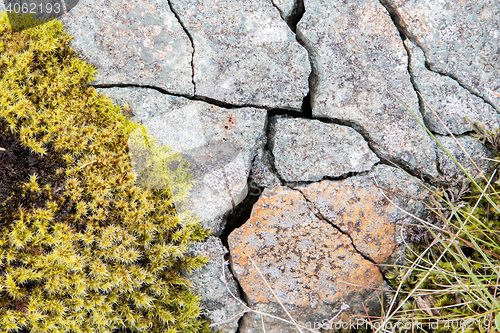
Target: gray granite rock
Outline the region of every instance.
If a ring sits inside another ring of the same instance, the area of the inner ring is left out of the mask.
[[[296,5],[296,1],[292,0],[272,0],[273,5],[278,8],[279,11],[282,18],[286,21],[288,20],[293,13],[294,9]]]
[[[333,177],[341,176],[350,172],[368,171],[379,159],[369,148],[362,136],[350,127],[325,123],[315,120],[277,116],[272,118],[270,123],[269,146],[275,158],[275,167],[283,180],[292,182],[297,181],[317,181],[326,176]]]
[[[486,98],[500,111],[500,100],[487,92],[485,88],[498,92],[500,91],[500,65],[500,54],[497,49],[500,42],[500,7],[496,1],[485,0],[442,1],[428,0],[394,0],[411,33],[417,37],[426,50],[427,59],[433,69],[447,73],[457,78],[472,91]]]
[[[170,146],[175,152],[179,152],[190,164],[190,169],[196,182],[190,193],[188,208],[198,215],[203,226],[211,230],[214,235],[219,235],[222,231],[225,223],[223,219],[227,213],[245,198],[248,192],[247,181],[252,161],[257,151],[265,142],[266,111],[262,109],[250,108],[227,109],[202,102],[162,94],[153,89],[133,88],[98,89],[98,91],[109,96],[120,105],[128,104],[134,115],[133,120],[145,125],[159,144]]]
[[[437,136],[438,139],[444,147],[462,166],[464,169],[468,170],[473,177],[477,176],[479,172],[476,166],[482,171],[485,176],[489,174],[493,166],[493,162],[486,159],[493,159],[494,157],[492,153],[479,141],[475,138],[468,136],[457,137],[458,144],[452,137],[446,136]],[[461,175],[463,176],[463,172],[459,168],[439,145],[436,150],[441,171],[446,178],[455,178]],[[469,156],[474,162],[474,164],[470,161]]]
[[[118,1],[102,0],[80,0],[77,6],[61,19],[68,33],[74,36],[71,46],[99,70],[95,83],[102,84],[131,84],[157,86],[174,93],[193,95],[194,91],[192,80],[192,68],[191,64],[193,49],[190,41],[187,35],[169,7],[168,1],[160,0],[145,1],[145,0]]]
[[[327,325],[330,320],[336,316],[344,304],[349,307],[342,314],[342,318],[353,319],[361,315],[375,315],[380,313],[380,295],[377,290],[383,281],[380,270],[357,252],[348,236],[343,234],[326,221],[315,215],[301,192],[285,187],[277,187],[273,189],[265,189],[257,202],[253,207],[251,216],[244,225],[234,230],[228,238],[232,266],[234,273],[247,297],[248,304],[252,309],[287,320],[291,320],[273,295],[270,289],[275,293],[292,317],[306,327],[312,323],[321,323]],[[295,326],[268,316],[263,316],[265,331],[262,327],[260,315],[252,313],[241,319],[240,332],[245,333],[268,332],[296,332]],[[266,285],[256,268],[258,268],[271,288]],[[361,288],[356,285],[366,286]]]
[[[236,283],[232,274],[229,270],[228,262],[224,260],[224,255],[229,252],[222,244],[220,239],[215,237],[209,237],[205,243],[194,243],[186,253],[191,256],[200,255],[208,258],[208,263],[199,270],[191,272],[183,272],[183,276],[187,277],[191,281],[194,292],[201,296],[201,312],[210,319],[212,327],[212,332],[233,333],[237,331],[238,327],[238,321],[241,317],[245,308],[239,294]]]
[[[273,158],[271,154],[268,150],[260,149],[253,162],[251,172],[252,170],[252,179],[255,184],[260,187],[264,187],[271,188],[283,185],[281,181],[277,175],[276,171],[273,165]]]
[[[296,40],[295,36],[280,16],[278,11],[269,0],[242,1],[232,0],[171,0],[172,6],[193,38],[195,51],[194,58],[196,94],[239,105],[251,105],[274,108],[300,109],[303,97],[308,93],[308,80],[310,68],[307,52]]]
[[[381,155],[404,164],[413,169],[419,170],[431,175],[437,175],[435,160],[434,143],[413,117],[403,106],[398,99],[404,102],[410,109],[418,114],[418,103],[417,96],[413,89],[407,69],[407,55],[398,32],[386,10],[377,0],[365,0],[340,3],[326,0],[305,0],[305,13],[297,27],[297,35],[307,47],[312,57],[314,76],[311,98],[313,116],[331,118],[357,126],[370,138],[374,150]]]
[[[429,70],[425,66],[425,57],[423,51],[407,40],[405,42],[411,54],[411,71],[417,87],[420,91],[426,103],[422,113],[427,127],[431,130],[440,134],[448,135],[448,132],[431,110],[434,110],[445,125],[453,134],[460,134],[472,130],[472,127],[465,118],[466,117],[472,121],[481,121],[487,128],[493,128],[500,125],[500,117],[494,108],[482,99],[472,94],[467,90],[462,87],[454,80],[449,77],[438,74]]]

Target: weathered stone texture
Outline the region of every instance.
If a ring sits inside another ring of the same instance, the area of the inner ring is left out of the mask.
[[[496,0],[466,0],[458,1],[436,0],[394,0],[411,33],[417,37],[426,49],[427,60],[431,63],[431,67],[442,72],[448,73],[457,78],[473,91],[489,99],[495,106],[496,110],[500,112],[500,102],[487,92],[485,88],[495,91],[500,91],[500,73],[498,45],[500,44],[500,7]]]
[[[490,105],[484,102],[484,100],[472,94],[467,90],[462,87],[454,80],[449,77],[438,74],[429,70],[425,66],[425,57],[423,51],[407,40],[405,42],[411,54],[411,71],[417,87],[420,91],[425,101],[422,113],[427,127],[431,130],[440,134],[448,135],[449,133],[434,114],[435,111],[443,123],[453,134],[460,134],[472,130],[470,123],[465,119],[466,117],[471,121],[480,121],[489,128],[493,128],[500,125],[499,116],[495,109]]]
[[[486,177],[492,169],[494,163],[490,160],[494,158],[492,153],[479,141],[475,138],[467,136],[459,137],[457,138],[458,144],[454,138],[446,136],[437,136],[438,139],[444,147],[462,166],[464,169],[468,170],[473,177],[477,176],[479,172],[476,167],[477,166]],[[442,172],[447,179],[456,179],[457,176],[463,176],[463,172],[459,168],[439,145],[436,149],[441,172]],[[474,164],[470,161],[469,156],[474,162]]]
[[[252,159],[264,142],[266,115],[266,111],[262,109],[250,108],[227,109],[202,102],[162,94],[152,89],[132,88],[99,89],[120,105],[128,103],[135,116],[133,120],[144,124],[159,143],[168,145],[175,151],[181,153],[190,164],[190,170],[196,182],[191,192],[188,206],[197,214],[205,227],[212,230],[214,235],[220,235],[224,226],[223,217],[233,208],[245,198],[248,192],[247,180],[249,175]]]
[[[295,6],[295,1],[293,0],[272,0],[273,5],[278,8],[279,11],[281,16],[284,20],[288,20],[289,18],[292,14]]]
[[[208,263],[199,270],[191,272],[183,272],[183,275],[191,281],[193,290],[201,296],[201,305],[202,313],[206,313],[214,326],[212,332],[231,333],[237,332],[238,327],[238,320],[242,316],[241,312],[245,309],[240,300],[235,299],[239,294],[236,283],[228,267],[228,263],[224,260],[224,256],[228,251],[222,244],[220,239],[215,237],[209,237],[206,242],[193,244],[186,254],[193,256],[199,255],[209,258]],[[219,325],[216,324],[228,321],[229,322]],[[224,275],[225,282],[220,278]]]
[[[363,176],[356,176],[340,181],[331,181],[327,180],[317,183],[296,187],[318,210],[321,216],[350,236],[356,249],[372,260],[379,264],[392,264],[398,255],[398,230],[397,223],[409,217],[387,200],[385,195],[399,206],[413,214],[418,214],[422,207],[418,200],[418,195],[423,193],[417,181],[400,170],[385,165],[375,166],[373,171]]]
[[[278,11],[269,0],[242,1],[234,0],[171,0],[172,6],[193,38],[195,51],[194,58],[196,94],[239,105],[247,104],[265,107],[300,109],[303,97],[307,95],[310,67],[307,52],[296,40],[294,34],[280,16]]]
[[[305,119],[277,116],[272,118],[270,123],[269,146],[275,158],[275,166],[282,179],[286,181],[317,181],[326,176],[334,177],[353,172],[367,171],[380,159],[372,152],[360,134],[350,127],[324,123],[318,120]]]
[[[261,149],[257,154],[253,162],[251,172],[252,170],[252,179],[258,187],[266,187],[271,188],[283,185],[281,181],[278,177],[272,161],[274,159],[268,150]]]
[[[148,85],[160,87],[174,93],[193,95],[194,91],[192,80],[192,68],[191,63],[193,50],[189,39],[169,7],[168,2],[161,0],[146,1],[142,0],[123,1],[97,0],[80,0],[77,6],[61,19],[64,24],[68,33],[75,37],[72,42],[71,46],[99,70],[95,83],[102,84],[129,84]]]
[[[327,222],[316,217],[309,208],[307,202],[300,192],[284,187],[277,187],[273,189],[265,189],[252,211],[250,219],[241,227],[233,231],[228,238],[234,272],[248,299],[250,307],[287,319],[288,318],[252,264],[251,257],[277,296],[294,318],[301,322],[319,322],[331,319],[337,312],[343,302],[351,307],[344,313],[349,316],[365,314],[362,303],[366,306],[369,313],[376,313],[380,306],[377,293],[370,289],[357,287],[355,285],[378,288],[382,282],[381,272],[369,261],[364,259],[354,248],[348,236],[344,235]],[[281,321],[266,318],[266,332],[291,332],[292,327]],[[258,332],[251,329],[240,327],[240,332]],[[252,323],[245,327],[256,327]]]
[[[434,143],[408,111],[403,107],[398,98],[418,114],[418,102],[407,71],[407,55],[398,32],[386,10],[377,0],[352,1],[341,3],[325,0],[305,0],[306,12],[297,27],[297,35],[305,44],[311,53],[315,75],[311,98],[313,116],[337,119],[357,126],[369,136],[376,152],[431,175],[436,175]]]

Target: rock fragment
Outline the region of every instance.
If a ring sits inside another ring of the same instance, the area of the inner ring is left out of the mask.
[[[449,77],[438,74],[429,70],[425,66],[425,57],[423,51],[407,40],[405,43],[411,55],[411,71],[416,85],[425,100],[422,110],[423,117],[426,125],[431,131],[444,135],[450,134],[445,127],[446,126],[453,134],[461,134],[472,130],[472,127],[466,117],[471,121],[480,121],[487,127],[491,129],[500,124],[500,117],[494,108],[482,99],[472,94],[466,89],[460,86],[456,81]],[[435,111],[445,126],[443,126],[434,113]]]
[[[379,159],[369,148],[362,136],[350,127],[324,123],[318,120],[295,118],[277,116],[271,119],[270,128],[269,146],[275,158],[275,167],[283,180],[292,182],[297,181],[317,181],[326,176],[333,177],[341,176],[350,172],[368,171]]]
[[[372,147],[377,154],[406,165],[411,169],[420,170],[429,175],[436,175],[434,143],[424,130],[405,108],[398,99],[402,101],[414,112],[418,114],[418,101],[407,70],[407,55],[398,32],[385,8],[376,0],[365,0],[340,4],[326,0],[305,0],[305,13],[297,27],[297,36],[306,45],[312,58],[313,74],[311,93],[312,112],[314,117],[326,117],[355,126],[369,137]]]
[[[429,66],[434,70],[451,76],[457,79],[471,91],[486,99],[500,112],[500,101],[484,89],[486,88],[498,92],[500,91],[500,84],[498,79],[500,75],[500,55],[497,48],[500,43],[500,8],[497,3],[487,0],[441,1],[427,0],[394,0],[394,4],[397,6],[411,33],[418,38],[425,49]]]
[[[189,95],[194,95],[194,87],[192,81],[192,68],[191,64],[193,49],[190,41],[179,22],[169,8],[168,1],[156,0],[149,1],[141,0],[122,1],[94,0],[80,0],[78,4],[67,14],[62,19],[68,33],[74,36],[71,45],[76,50],[90,63],[98,69],[95,84],[130,84],[156,86],[173,93]]]
[[[222,244],[220,239],[215,237],[209,237],[206,242],[193,244],[186,254],[193,256],[199,255],[209,258],[208,263],[199,270],[191,272],[183,272],[183,275],[191,281],[193,290],[201,297],[201,303],[202,313],[206,313],[212,324],[216,324],[229,321],[223,324],[214,326],[214,332],[229,333],[233,333],[237,331],[238,327],[238,320],[242,317],[242,312],[245,308],[242,303],[243,301],[236,299],[239,295],[236,283],[232,274],[229,270],[227,262],[224,260],[224,256],[228,251]],[[223,273],[226,284],[221,279]]]
[[[278,177],[275,169],[273,165],[273,158],[271,154],[268,150],[261,149],[257,154],[253,162],[252,167],[252,179],[257,186],[271,188],[283,185],[281,181]]]
[[[250,105],[271,108],[301,109],[302,99],[309,93],[308,80],[310,68],[307,52],[296,40],[295,35],[280,16],[278,11],[269,0],[242,1],[234,0],[171,0],[172,6],[193,38],[195,51],[194,58],[196,95],[203,96],[238,105]]]
[[[250,219],[242,226],[231,233],[228,239],[233,269],[246,295],[250,307],[289,320],[287,315],[280,306],[252,263],[252,259],[277,296],[295,320],[302,323],[323,322],[330,320],[345,303],[350,308],[344,311],[344,318],[351,318],[355,315],[365,315],[364,305],[369,313],[376,313],[381,309],[377,292],[369,288],[379,288],[382,282],[382,276],[378,268],[359,254],[354,248],[348,236],[341,233],[329,223],[316,217],[309,208],[307,202],[300,192],[284,187],[277,187],[271,190],[266,188],[253,208]],[[292,325],[265,316],[264,320],[267,332],[290,332],[294,329]],[[256,332],[261,331],[260,317],[247,316],[240,327],[240,332]],[[357,284],[368,288],[356,287]]]
[[[488,175],[492,169],[493,165],[492,159],[494,158],[493,154],[479,141],[475,138],[468,136],[457,137],[458,144],[452,137],[446,136],[436,136],[441,143],[464,168],[469,171],[471,176],[475,177],[480,173],[474,165],[475,164],[482,171],[484,176]],[[455,179],[460,176],[464,177],[463,173],[459,168],[439,145],[436,150],[441,171],[446,178],[451,179]],[[473,159],[474,163],[471,162],[467,154]]]
[[[145,125],[159,144],[165,144],[181,154],[190,164],[190,172],[194,175],[195,185],[191,190],[188,207],[199,217],[204,227],[210,229],[214,235],[219,235],[222,231],[225,223],[224,218],[228,212],[244,199],[248,192],[247,180],[249,175],[252,159],[265,141],[266,110],[254,108],[227,109],[199,101],[194,101],[184,98],[161,94],[155,90],[139,88],[112,88],[98,90],[109,96],[119,105],[129,104],[134,116],[133,120]]]

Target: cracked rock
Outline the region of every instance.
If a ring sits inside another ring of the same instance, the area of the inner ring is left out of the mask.
[[[78,4],[66,15],[62,19],[68,33],[75,36],[70,45],[81,54],[84,58],[98,69],[95,84],[132,84],[157,86],[177,94],[193,95],[194,89],[192,82],[192,68],[191,63],[193,50],[189,39],[169,7],[168,2],[160,0],[134,0],[128,1],[118,0],[114,1],[106,0],[80,0]]]
[[[355,176],[339,181],[332,181],[328,180],[296,187],[314,207],[319,210],[322,217],[350,236],[357,250],[378,264],[393,264],[398,258],[399,252],[398,232],[399,228],[398,224],[408,218],[408,215],[400,210],[387,200],[385,195],[400,207],[415,215],[421,215],[424,209],[418,199],[424,192],[417,180],[399,169],[383,165],[377,165],[372,172],[362,176]]]
[[[398,99],[402,101],[414,112],[418,114],[418,101],[407,70],[407,55],[398,32],[385,8],[376,0],[353,1],[340,4],[325,0],[305,0],[305,13],[297,27],[297,36],[309,50],[314,68],[311,95],[312,112],[314,117],[325,117],[356,126],[369,138],[371,146],[378,154],[430,175],[437,175],[434,148],[435,144]]]
[[[480,121],[488,128],[492,129],[500,124],[499,116],[494,108],[482,99],[472,94],[467,90],[462,87],[453,79],[428,70],[425,66],[425,57],[423,51],[407,40],[404,42],[411,53],[411,69],[414,80],[426,103],[423,107],[423,116],[427,127],[432,131],[444,135],[448,135],[449,133],[432,111],[436,112],[448,129],[454,134],[461,134],[474,129],[465,118],[467,117],[470,121]],[[431,110],[427,104],[433,109]]]
[[[278,8],[279,11],[282,18],[286,21],[288,20],[293,13],[295,6],[295,0],[272,0],[273,5]]]
[[[237,286],[233,276],[229,270],[227,262],[224,261],[224,255],[229,252],[222,244],[221,239],[214,237],[209,237],[206,242],[193,244],[186,254],[193,256],[200,255],[208,258],[209,262],[199,270],[191,272],[183,272],[183,276],[187,277],[191,281],[193,290],[201,296],[201,313],[208,317],[213,325],[212,332],[231,333],[237,332],[238,327],[238,320],[242,315],[242,311],[246,308],[234,297],[239,297]],[[226,284],[221,280],[224,268],[224,277]]]
[[[344,303],[350,307],[342,313],[342,318],[352,318],[356,315],[366,315],[363,304],[369,314],[380,314],[380,303],[376,289],[382,284],[382,276],[378,268],[359,254],[352,245],[351,240],[327,222],[316,217],[308,207],[308,203],[300,192],[286,187],[277,187],[271,190],[266,188],[253,208],[250,219],[242,226],[231,233],[228,239],[232,259],[231,263],[236,276],[247,297],[249,306],[260,311],[289,320],[287,315],[280,306],[252,263],[253,261],[276,295],[297,322],[306,323],[324,323],[336,315]],[[239,332],[263,332],[259,316],[254,314],[244,316]],[[265,332],[292,332],[293,326],[279,320],[264,316]]]
[[[133,120],[146,126],[158,143],[169,146],[176,152],[180,152],[190,164],[190,172],[194,175],[195,184],[190,193],[188,208],[197,214],[203,226],[211,230],[213,235],[219,235],[223,230],[227,213],[245,198],[248,192],[247,180],[249,175],[251,163],[259,148],[263,146],[267,113],[264,109],[250,108],[227,109],[203,102],[162,94],[154,89],[132,88],[112,88],[110,89],[97,89],[102,93],[109,96],[119,105],[129,104],[134,116]]]
[[[272,161],[273,157],[268,150],[260,149],[253,162],[252,167],[252,179],[257,186],[271,188],[282,185],[281,181],[276,174]]]
[[[369,148],[362,136],[350,127],[324,123],[318,120],[295,118],[276,116],[271,119],[270,125],[269,146],[275,158],[275,167],[283,180],[292,182],[297,181],[317,181],[326,176],[333,177],[341,176],[350,172],[360,172],[369,170],[379,159]]]
[[[444,147],[461,164],[464,169],[468,169],[470,173],[474,178],[480,173],[467,156],[466,153],[471,157],[474,162],[483,173],[485,175],[489,174],[493,167],[493,162],[486,159],[493,159],[494,157],[492,153],[479,141],[475,138],[469,136],[457,137],[458,144],[452,137],[444,136],[437,136],[438,139]],[[453,179],[457,177],[464,176],[462,171],[459,168],[439,145],[436,150],[441,171],[445,177]],[[464,152],[460,146],[466,151]]]
[[[426,56],[432,69],[442,73],[448,74],[462,82],[467,88],[485,98],[494,105],[497,111],[500,111],[499,98],[494,99],[484,88],[500,92],[500,84],[498,79],[500,75],[500,54],[497,49],[500,42],[500,7],[497,2],[489,0],[440,1],[432,0],[394,0],[394,4],[397,6],[411,33],[416,36],[426,49]]]
[[[308,80],[310,69],[307,51],[296,40],[295,35],[281,18],[277,9],[267,0],[244,1],[232,0],[171,0],[172,6],[193,38],[195,51],[194,56],[196,95],[207,97],[238,105],[252,105],[272,108],[301,109],[302,99],[309,93]]]

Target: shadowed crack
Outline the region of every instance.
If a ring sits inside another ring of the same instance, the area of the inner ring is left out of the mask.
[[[191,43],[192,49],[193,49],[191,62],[192,72],[192,82],[194,90],[194,95],[196,95],[196,91],[195,74],[194,62],[195,46],[193,38],[189,32],[180,18],[179,14],[175,11],[172,5],[171,0],[168,0],[168,4],[172,13],[173,13],[177,20],[188,37]]]
[[[243,104],[239,105],[237,104],[233,104],[210,98],[202,96],[183,94],[178,93],[170,92],[163,88],[149,85],[125,84],[115,83],[117,84],[98,84],[90,85],[96,88],[135,88],[152,89],[157,91],[163,94],[178,97],[182,97],[190,100],[197,101],[201,101],[220,107],[231,109],[249,107],[257,108],[261,109],[265,109],[265,107],[257,105],[249,104]]]

